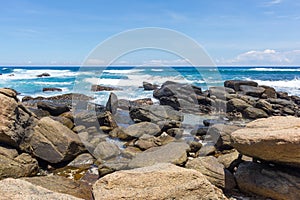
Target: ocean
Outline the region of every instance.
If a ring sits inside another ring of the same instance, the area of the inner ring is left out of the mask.
[[[173,81],[185,83],[190,83],[201,87],[205,90],[210,86],[222,86],[224,81],[233,79],[252,80],[257,82],[261,85],[267,85],[273,87],[277,90],[287,92],[291,95],[296,95],[300,96],[300,67],[219,67],[215,68],[201,67],[197,68],[191,67],[110,67],[106,68],[100,67],[91,67],[87,68],[79,67],[56,66],[46,67],[44,66],[24,67],[0,67],[0,87],[6,87],[15,89],[20,93],[19,98],[26,96],[30,96],[34,97],[41,96],[53,96],[66,93],[70,93],[74,91],[74,86],[80,87],[83,84],[100,84],[106,86],[112,86],[121,89],[115,92],[119,98],[129,99],[152,98],[153,91],[145,91],[141,88],[143,81],[154,83],[159,85],[166,81]],[[104,91],[92,93],[95,98],[94,103],[105,104],[108,98],[110,92]],[[53,87],[62,89],[62,92],[43,92],[44,87]],[[50,73],[49,77],[38,77],[36,76],[43,73]]]

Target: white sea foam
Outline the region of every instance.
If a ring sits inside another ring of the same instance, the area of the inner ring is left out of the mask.
[[[165,70],[161,69],[151,69],[151,71],[157,72],[161,72]]]
[[[36,70],[18,69],[14,69],[12,73],[10,74],[3,74],[0,78],[0,80],[15,80],[36,79],[37,77],[37,75],[39,75],[43,73],[48,73],[51,75],[48,77],[43,77],[44,79],[56,77],[58,78],[69,77],[75,77],[77,74],[77,72],[73,72],[69,70],[50,70],[46,69],[42,70]]]
[[[265,80],[256,80],[248,79],[246,80],[251,80],[256,82],[260,85],[264,85],[273,87],[278,91],[282,91],[287,92],[291,95],[300,95],[300,80],[299,78],[295,78],[292,80],[279,80],[275,81]]]
[[[145,70],[143,69],[133,69],[125,70],[123,69],[113,70],[105,69],[107,70],[102,71],[106,73],[117,74],[124,74],[135,73],[142,72]]]
[[[73,82],[43,82],[39,81],[37,82],[33,82],[37,85],[71,85],[75,83]]]
[[[293,72],[300,71],[300,68],[252,68],[248,70],[251,71],[261,71],[274,72],[278,71],[279,72]]]

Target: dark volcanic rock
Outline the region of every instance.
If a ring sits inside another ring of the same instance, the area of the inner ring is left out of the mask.
[[[110,87],[108,86],[96,85],[92,85],[91,90],[92,91],[96,92],[99,91],[106,91],[121,90],[118,88]]]
[[[148,82],[143,82],[143,86],[144,90],[156,90],[158,87],[158,85],[152,84]]]
[[[135,107],[130,110],[130,117],[135,121],[139,122],[146,121],[156,123],[162,121],[182,121],[183,119],[183,115],[179,112],[173,109],[169,106],[150,105],[150,106]]]
[[[235,89],[233,90],[238,91],[240,90],[240,86],[243,85],[251,86],[255,87],[259,86],[257,85],[259,84],[253,81],[249,81],[237,80],[228,80],[224,82],[224,86],[230,88]]]
[[[249,107],[251,107],[251,105],[240,99],[234,98],[236,99],[232,99],[228,101],[227,106],[227,111],[229,112],[236,111],[240,112]]]
[[[247,108],[242,112],[245,118],[251,119],[266,118],[268,117],[268,114],[264,111],[261,109],[256,108],[252,107],[249,107]]]
[[[244,163],[240,164],[235,175],[235,176],[239,189],[243,192],[255,194],[274,199],[287,200],[298,200],[300,197],[300,174],[295,170],[286,170],[284,171],[261,164],[249,162]]]
[[[265,90],[262,97],[266,96],[264,97],[268,98],[277,98],[277,94],[275,89],[272,87],[266,86],[262,85],[264,86],[259,86],[261,87],[265,89]]]
[[[51,75],[48,73],[44,73],[37,75],[37,77],[49,77]]]
[[[38,102],[37,105],[38,109],[41,109],[49,112],[51,115],[56,116],[57,116],[65,112],[66,112],[70,111],[69,107],[65,105],[61,104],[57,104],[49,102]]]
[[[43,88],[43,92],[52,91],[62,91],[62,89],[58,88]]]
[[[106,110],[112,112],[110,113],[115,114],[117,112],[118,104],[118,100],[117,96],[113,93],[110,93],[110,95],[108,101],[106,105]]]
[[[261,97],[262,95],[265,91],[266,90],[262,87],[257,87],[245,85],[240,85],[240,90],[246,95],[248,95],[254,97]]]

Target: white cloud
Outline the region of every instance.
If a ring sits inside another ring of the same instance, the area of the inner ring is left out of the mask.
[[[284,51],[278,51],[271,49],[267,49],[262,51],[253,50],[237,55],[234,59],[222,61],[219,61],[219,64],[224,64],[245,65],[299,65],[300,63],[300,50]]]
[[[268,6],[270,6],[277,5],[283,2],[281,1],[283,0],[272,0],[267,2],[263,5]]]
[[[183,59],[169,60],[153,59],[154,60],[144,61],[143,65],[156,66],[173,66],[190,65],[188,59]]]

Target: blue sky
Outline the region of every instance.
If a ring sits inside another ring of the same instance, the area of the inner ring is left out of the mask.
[[[122,31],[135,28],[150,27],[160,27],[173,29],[189,36],[201,44],[218,65],[300,65],[300,1],[290,0],[171,0],[106,0],[63,0],[12,0],[6,1],[2,0],[0,8],[0,64],[5,65],[41,64],[45,65],[56,64],[70,64],[77,65],[83,62],[85,58],[94,47],[107,38]],[[177,65],[179,61],[171,56],[161,56],[155,53],[148,57],[141,54],[137,56],[132,56],[124,59],[124,63],[133,64],[141,62],[145,63],[153,61]]]

